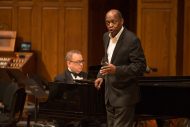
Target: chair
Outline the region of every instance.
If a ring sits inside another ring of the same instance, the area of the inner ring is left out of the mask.
[[[2,102],[4,106],[3,112],[0,115],[0,127],[15,127],[17,122],[21,119],[25,102],[26,96],[25,90],[24,88],[20,88],[17,83],[9,83],[11,84],[6,84],[6,86],[5,88],[5,84],[0,84],[0,85],[4,85],[4,89],[3,93]]]

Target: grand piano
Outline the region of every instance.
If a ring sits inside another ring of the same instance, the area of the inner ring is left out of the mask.
[[[157,121],[173,118],[190,118],[190,102],[188,98],[190,97],[190,76],[165,76],[161,77],[139,77],[139,83],[141,94],[141,99],[136,108],[136,120],[147,119],[157,119]],[[39,116],[52,119],[58,119],[71,120],[76,119],[80,120],[81,118],[88,117],[93,117],[101,121],[106,120],[106,114],[104,104],[104,89],[97,91],[94,87],[93,82],[87,81],[82,82],[78,82],[74,84],[68,84],[59,82],[50,84],[50,86],[59,91],[58,93],[63,95],[50,95],[48,102],[44,103],[45,104],[40,104],[39,111]]]
[[[190,110],[189,105],[190,107],[190,101],[187,99],[190,94],[190,76],[170,76],[166,77],[165,76],[161,77],[141,77],[139,80],[141,81],[139,82],[141,93],[141,100],[137,106],[137,110],[136,111],[137,114],[148,114],[154,116],[162,116],[185,117],[189,117],[190,115]]]
[[[157,127],[163,127],[165,123],[166,120],[174,119],[179,118],[185,118],[185,119],[190,117],[190,110],[189,105],[190,107],[190,101],[187,99],[190,94],[190,76],[161,76],[159,77],[141,77],[139,78],[139,82],[141,94],[141,99],[136,108],[136,119],[137,123],[141,120],[148,120],[155,119],[157,123]]]

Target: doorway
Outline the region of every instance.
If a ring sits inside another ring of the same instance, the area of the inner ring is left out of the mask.
[[[99,65],[102,57],[104,53],[104,49],[102,39],[103,33],[107,31],[106,30],[104,19],[106,12],[111,9],[116,9],[120,10],[123,15],[124,21],[124,23],[127,29],[131,30],[132,32],[136,33],[137,19],[137,0],[89,0],[89,32],[88,38],[89,36],[88,47],[88,65],[90,66],[94,66]]]

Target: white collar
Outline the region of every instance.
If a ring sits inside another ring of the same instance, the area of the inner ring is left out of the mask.
[[[115,37],[112,37],[110,32],[109,35],[110,39],[112,39],[116,40],[114,39],[118,40],[121,34],[124,29],[123,25],[122,27]]]

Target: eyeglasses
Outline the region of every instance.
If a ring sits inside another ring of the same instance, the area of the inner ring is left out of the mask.
[[[76,61],[71,61],[70,59],[70,62],[72,62],[76,64],[84,64],[84,60]]]

